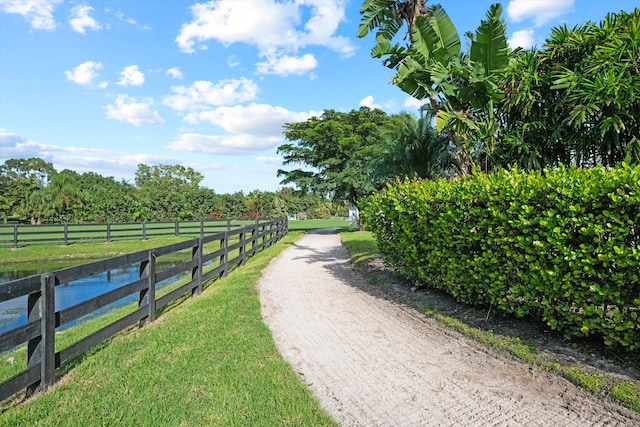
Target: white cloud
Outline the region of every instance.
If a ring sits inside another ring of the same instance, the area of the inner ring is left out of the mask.
[[[406,98],[403,104],[403,106],[407,108],[419,109],[427,102],[424,100],[419,100],[411,96]]]
[[[294,112],[282,107],[265,104],[253,104],[246,106],[221,107],[211,110],[188,114],[185,118],[186,122],[194,124],[202,122],[208,122],[221,128],[230,133],[241,134],[248,134],[256,136],[266,136],[281,137],[282,133],[282,126],[286,123],[305,121],[312,116],[318,116],[320,113],[314,111],[308,112]]]
[[[137,65],[133,65],[127,66],[120,72],[120,80],[116,83],[121,86],[140,86],[144,84],[145,78],[144,74],[139,70]]]
[[[256,161],[263,164],[281,166],[283,162],[284,158],[277,156],[267,157],[269,156],[261,157],[256,157]]]
[[[166,147],[173,150],[180,151],[197,152],[213,154],[243,154],[259,152],[264,150],[274,148],[283,140],[278,137],[257,137],[249,135],[209,135],[197,133],[182,133],[170,144]]]
[[[6,13],[22,15],[28,21],[32,28],[42,30],[53,30],[57,27],[53,15],[53,10],[56,5],[62,3],[63,0],[2,0],[0,3],[0,10]]]
[[[510,49],[515,49],[519,47],[526,49],[533,47],[535,45],[534,30],[532,29],[526,29],[517,31],[512,34],[508,41]]]
[[[164,120],[160,117],[156,111],[152,109],[153,101],[151,98],[145,98],[138,100],[125,94],[119,94],[116,98],[114,103],[104,107],[108,118],[127,122],[135,126],[139,126],[143,124],[156,125],[160,125],[164,124]]]
[[[374,97],[370,95],[362,99],[359,103],[359,107],[365,106],[371,108],[375,108],[380,109],[381,105],[374,102]]]
[[[507,14],[509,18],[515,22],[520,22],[528,19],[532,20],[536,27],[543,25],[560,16],[572,10],[576,0],[511,0],[507,7]]]
[[[70,17],[69,22],[73,30],[84,35],[86,34],[86,29],[97,30],[102,29],[102,26],[93,18],[88,15],[94,10],[92,7],[84,5],[80,5],[72,8]]]
[[[317,67],[318,62],[314,56],[310,54],[305,54],[305,55],[298,57],[286,55],[273,57],[269,56],[266,62],[260,62],[256,64],[257,72],[259,74],[273,74],[283,76],[292,75],[302,75]]]
[[[238,103],[250,101],[254,100],[257,96],[258,88],[257,84],[252,80],[245,78],[236,79],[222,80],[215,84],[209,81],[196,81],[190,86],[177,86],[170,88],[174,94],[164,98],[162,103],[178,111],[190,111],[208,108],[212,106],[228,105]]]
[[[230,55],[227,60],[227,65],[230,67],[235,67],[241,64],[240,60],[234,55]]]
[[[102,63],[98,62],[91,61],[87,61],[77,66],[71,70],[64,72],[67,79],[75,83],[82,85],[88,85],[92,84],[93,80],[98,77],[98,71],[102,69]]]
[[[229,0],[221,0],[195,4],[191,8],[193,18],[191,22],[183,24],[175,41],[183,52],[194,53],[196,47],[202,48],[207,40],[214,40],[226,45],[237,43],[245,43],[258,48],[259,56],[268,58],[266,64],[283,64],[301,48],[309,46],[323,46],[338,52],[347,57],[353,55],[355,48],[348,38],[335,35],[340,23],[345,21],[346,0],[303,0],[292,2],[281,2],[273,0],[265,0],[257,2]],[[298,65],[297,70],[301,72],[309,67],[308,61],[303,68]],[[264,71],[265,62],[257,64]],[[276,68],[266,67],[274,72]]]
[[[182,79],[183,77],[183,75],[179,67],[172,67],[166,71],[166,74],[176,79]]]

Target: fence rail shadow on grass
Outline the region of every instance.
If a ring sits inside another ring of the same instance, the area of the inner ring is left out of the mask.
[[[0,334],[0,354],[27,343],[27,365],[25,369],[0,383],[0,402],[25,389],[30,394],[53,383],[56,369],[122,330],[137,323],[142,324],[153,321],[158,310],[185,294],[197,295],[202,291],[204,282],[226,275],[231,266],[244,264],[246,259],[266,247],[274,244],[287,234],[287,218],[257,220],[251,225],[246,225],[234,230],[227,230],[178,243],[24,278],[0,284],[0,302],[26,296],[28,315],[26,324]],[[140,267],[138,279],[96,297],[56,311],[56,286],[122,267],[133,265]],[[138,304],[131,312],[61,350],[56,351],[56,329],[131,295],[138,295]],[[190,250],[190,258],[162,272],[155,271],[157,257]],[[191,272],[191,279],[161,296],[156,296],[156,284],[184,272]]]
[[[216,232],[227,231],[238,228],[255,221],[232,220],[225,220],[188,221],[156,222],[112,223],[93,224],[42,224],[38,225],[20,224],[6,225],[0,223],[0,245],[7,244],[16,248],[20,245],[30,244],[59,242],[65,245],[82,241],[93,240],[104,241],[108,243],[115,240],[132,239],[140,239],[145,240],[152,237],[169,236],[202,236]]]

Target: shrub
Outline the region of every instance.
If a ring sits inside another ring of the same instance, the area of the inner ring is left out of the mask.
[[[529,315],[540,319],[569,338],[592,336],[601,337],[607,346],[620,346],[631,350],[640,348],[640,249],[640,167],[623,164],[614,168],[597,167],[589,169],[562,167],[527,173],[514,169],[488,174],[477,173],[465,179],[399,182],[366,200],[362,214],[387,260],[409,279],[444,290],[464,303],[490,305],[519,316]]]

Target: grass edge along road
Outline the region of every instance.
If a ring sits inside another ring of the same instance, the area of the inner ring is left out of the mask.
[[[250,426],[294,425],[333,426],[337,425],[321,407],[287,362],[280,356],[268,327],[263,323],[256,284],[264,268],[283,250],[300,237],[301,232],[292,232],[279,243],[250,258],[245,265],[232,271],[229,276],[211,283],[200,296],[186,300],[163,314],[153,324],[118,335],[80,357],[53,387],[23,403],[8,407],[0,416],[0,426],[37,425],[169,425],[192,426],[209,425]]]

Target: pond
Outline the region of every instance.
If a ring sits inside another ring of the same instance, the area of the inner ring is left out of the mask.
[[[67,308],[117,288],[138,279],[139,273],[137,264],[125,267],[56,286],[55,301],[56,311]],[[27,319],[27,295],[7,301],[0,302],[0,334],[26,323]],[[78,264],[76,263],[49,265],[38,268],[26,268],[13,267],[0,271],[0,284],[9,281],[32,275],[40,274]],[[110,310],[138,300],[137,294],[133,294],[98,310],[90,316],[95,317],[103,314]],[[160,289],[177,281],[189,273],[185,272],[181,275],[175,276],[157,284],[155,289]],[[158,262],[156,266],[156,273],[175,266],[175,262]],[[57,330],[62,330],[74,325],[77,321],[63,325]]]

